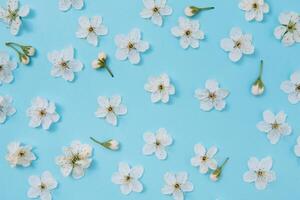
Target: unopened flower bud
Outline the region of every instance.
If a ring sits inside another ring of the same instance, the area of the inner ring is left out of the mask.
[[[22,48],[23,50],[26,55],[32,57],[30,56],[34,56],[36,51],[35,48],[34,48],[31,46],[25,46]]]
[[[29,64],[30,60],[30,59],[27,55],[23,54],[21,55],[20,56],[20,62],[25,65]]]

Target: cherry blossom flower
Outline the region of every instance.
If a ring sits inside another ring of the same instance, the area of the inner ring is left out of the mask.
[[[163,22],[163,17],[172,14],[172,8],[167,5],[166,4],[167,0],[143,0],[144,5],[145,7],[141,12],[140,14],[142,18],[149,19],[155,24],[159,26],[162,26]]]
[[[117,49],[115,55],[118,60],[124,60],[128,59],[129,60],[131,64],[137,64],[139,63],[141,59],[139,54],[148,50],[150,46],[148,42],[141,40],[141,32],[139,29],[135,28],[133,29],[132,29],[128,35],[120,34],[115,37],[115,43],[117,47]]]
[[[70,46],[60,51],[56,51],[56,50],[48,54],[48,60],[52,63],[53,67],[52,65],[51,75],[55,77],[61,77],[66,80],[69,81],[73,81],[75,76],[74,77],[74,72],[78,72],[82,70],[83,68],[83,64],[78,60],[74,59],[74,51],[73,47]]]
[[[36,157],[34,153],[32,153],[32,147],[29,145],[21,145],[21,143],[19,142],[11,142],[7,147],[8,152],[6,156],[6,160],[9,162],[11,167],[21,166],[26,167],[30,166],[32,161],[36,160]]]
[[[78,179],[82,178],[85,174],[85,172],[90,166],[92,162],[92,150],[93,150],[91,146],[87,144],[83,144],[79,141],[73,141],[69,147],[62,147],[63,155],[59,156],[57,156],[55,160],[56,164],[60,167],[61,174],[66,177],[70,175],[71,174],[74,179]]]
[[[166,129],[162,128],[161,128],[159,129],[158,130],[156,134],[155,134],[151,132],[146,132],[143,137],[144,140],[146,144],[144,145],[143,149],[143,153],[144,155],[148,155],[155,154],[158,159],[163,160],[167,158],[167,153],[165,149],[166,147],[171,145],[172,143],[172,137],[168,134]]]
[[[226,107],[226,103],[224,99],[229,95],[229,91],[225,89],[219,88],[219,83],[215,80],[207,80],[205,84],[205,89],[196,89],[195,92],[195,97],[200,100],[200,109],[204,110],[205,111],[209,111],[213,109],[214,108],[219,111],[221,111]]]
[[[174,200],[184,200],[184,195],[186,192],[190,192],[193,191],[193,185],[192,183],[188,181],[188,176],[187,172],[179,172],[175,174],[168,172],[164,174],[164,180],[166,184],[161,190],[162,193],[166,195],[172,195]]]
[[[84,5],[84,1],[82,0],[59,0],[59,10],[63,11],[67,11],[68,10],[72,7],[73,7],[78,10],[82,9]]]
[[[252,157],[248,160],[248,164],[249,172],[248,170],[245,174],[244,172],[243,178],[245,182],[250,183],[255,182],[255,186],[258,190],[262,190],[266,188],[268,183],[272,182],[276,180],[276,176],[275,172],[271,170],[272,166],[272,158],[270,157],[266,157],[260,160],[259,161],[256,157]]]
[[[14,113],[15,115],[16,110],[12,105],[12,98],[9,96],[0,96],[0,124],[4,123],[6,121],[7,117],[9,117],[13,115]]]
[[[287,116],[283,111],[279,112],[276,116],[272,111],[268,110],[267,110],[263,112],[263,117],[264,121],[262,121],[257,124],[257,128],[262,132],[266,133],[268,138],[272,145],[273,144],[279,143],[278,142],[281,136],[286,136],[291,134],[292,130],[292,129],[289,124],[285,122],[287,117]]]
[[[255,20],[259,22],[263,20],[264,14],[269,12],[269,5],[263,0],[241,0],[239,4],[239,8],[244,11],[245,11],[245,18],[248,22],[249,21]]]
[[[201,12],[203,11],[210,10],[214,9],[214,7],[203,7],[191,6],[187,6],[186,8],[185,6],[184,12],[187,17],[192,17],[197,15]]]
[[[230,34],[230,38],[225,38],[221,40],[220,45],[223,50],[227,52],[229,52],[229,57],[231,61],[236,62],[240,60],[242,58],[243,54],[249,55],[254,53],[254,47],[252,44],[252,35],[247,33],[245,34],[243,34],[241,29],[237,27],[235,27],[231,29]]]
[[[280,86],[281,90],[288,94],[288,99],[291,104],[298,104],[296,103],[300,102],[300,71],[296,71],[290,76],[290,80],[283,81]]]
[[[11,83],[13,80],[14,79],[12,71],[13,72],[17,67],[17,63],[15,61],[11,61],[9,57],[9,54],[5,52],[0,52],[0,86],[3,83]]]
[[[99,96],[97,100],[99,105],[99,106],[96,112],[95,111],[95,116],[99,118],[105,118],[108,123],[114,126],[118,125],[117,124],[117,117],[120,115],[125,115],[127,112],[127,107],[122,104],[121,103],[122,100],[121,97],[122,96],[116,95],[110,98],[103,96]]]
[[[217,152],[218,148],[214,146],[210,147],[207,151],[206,148],[201,144],[196,144],[194,147],[195,157],[192,158],[191,161],[192,166],[197,167],[199,167],[199,172],[202,174],[206,174],[209,170],[209,169],[213,170],[217,169],[217,161],[213,158],[214,156]]]
[[[146,91],[151,93],[151,101],[154,103],[161,101],[161,102],[165,103],[169,102],[169,96],[175,94],[175,87],[169,82],[171,82],[169,76],[166,74],[161,74],[161,75],[154,77],[149,77],[148,81],[144,86],[144,88]]]
[[[79,23],[79,27],[77,32],[76,33],[76,37],[84,39],[87,39],[87,42],[95,46],[99,45],[98,44],[98,36],[100,36],[107,35],[108,31],[107,27],[102,24],[102,17],[100,16],[95,16],[90,19],[89,18],[85,16],[81,16],[78,21]]]
[[[183,17],[179,17],[178,22],[178,26],[176,26],[171,29],[171,33],[176,37],[179,37],[180,39],[180,46],[185,49],[186,49],[190,46],[193,48],[198,48],[199,46],[199,40],[203,40],[204,38],[204,33],[201,29],[200,31],[200,25],[198,20],[191,20]]]
[[[49,171],[45,171],[41,176],[42,177],[36,176],[30,176],[28,180],[30,187],[27,193],[28,198],[38,198],[38,197],[42,200],[51,200],[52,198],[51,191],[55,189],[57,187],[58,183]]]
[[[300,41],[300,16],[298,13],[294,12],[284,12],[280,14],[278,20],[279,18],[280,25],[275,28],[274,33],[275,38],[281,40],[281,43],[285,46],[290,46],[294,44],[295,43],[299,43]]]
[[[30,108],[28,108],[27,112],[27,116],[30,118],[29,127],[35,128],[41,126],[42,126],[43,129],[47,130],[51,127],[52,123],[58,122],[60,118],[56,111],[56,107],[54,102],[49,101],[46,99],[42,97],[36,97],[32,102],[32,104]]]
[[[131,193],[132,192],[142,192],[143,188],[143,186],[141,182],[138,180],[142,177],[144,170],[145,169],[141,166],[135,166],[131,168],[127,163],[121,162],[120,161],[118,168],[118,172],[114,173],[111,178],[112,182],[118,185],[120,185],[120,189],[122,193],[122,194],[127,195]]]
[[[0,20],[7,24],[10,29],[10,33],[13,35],[17,35],[21,26],[22,22],[22,19],[28,15],[30,11],[30,9],[28,5],[26,5],[19,7],[19,1],[17,0],[8,0],[7,3],[7,8],[4,8],[0,6]]]
[[[297,143],[294,147],[294,152],[297,157],[300,157],[300,136],[298,136],[297,141]]]

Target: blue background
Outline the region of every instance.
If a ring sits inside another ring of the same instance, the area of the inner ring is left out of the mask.
[[[271,10],[262,23],[244,21],[244,12],[238,8],[238,0],[217,1],[213,0],[194,1],[190,0],[183,1],[169,0],[168,4],[173,8],[173,14],[165,19],[163,28],[156,26],[149,21],[141,18],[139,14],[143,7],[142,1],[127,0],[117,1],[99,1],[85,0],[85,8],[79,11],[72,9],[65,13],[58,10],[58,0],[46,1],[22,0],[21,4],[29,4],[32,9],[30,17],[24,19],[24,25],[19,36],[13,37],[2,23],[0,29],[0,49],[7,51],[16,58],[15,53],[4,46],[5,41],[13,41],[34,45],[39,51],[29,67],[21,65],[14,71],[15,80],[12,84],[0,86],[0,95],[12,95],[17,113],[4,124],[0,126],[0,180],[1,200],[20,200],[27,199],[26,194],[29,187],[27,180],[29,176],[35,174],[39,175],[45,170],[50,170],[59,182],[59,187],[51,193],[56,200],[109,199],[113,200],[124,199],[148,200],[153,199],[173,199],[160,193],[160,189],[164,185],[163,174],[167,172],[187,171],[194,186],[194,191],[186,194],[186,199],[194,200],[203,199],[237,200],[300,199],[300,160],[294,155],[293,150],[300,128],[300,105],[291,105],[279,87],[281,82],[288,79],[290,74],[300,68],[299,43],[286,49],[273,35],[273,30],[279,24],[278,17],[282,11],[300,11],[299,1],[295,0],[268,0]],[[70,144],[75,138],[94,146],[93,163],[83,179],[75,180],[71,177],[63,178],[53,159],[62,153],[61,148]],[[186,5],[215,6],[215,10],[205,12],[196,17],[206,35],[205,40],[200,42],[200,48],[184,50],[180,47],[178,39],[171,35],[170,29],[177,24],[178,17],[183,15],[183,10]],[[142,55],[142,62],[136,66],[129,63],[116,60],[114,56],[116,48],[113,40],[116,34],[127,33],[136,26],[142,30],[144,40],[150,42],[151,50]],[[201,143],[208,147],[215,144],[220,148],[216,158],[221,162],[229,155],[230,160],[220,181],[216,183],[210,181],[209,175],[202,175],[190,165],[190,158],[194,156],[193,147],[197,143]],[[76,51],[76,57],[85,64],[84,70],[76,74],[76,80],[72,83],[50,76],[51,65],[47,59],[47,53],[53,50],[59,50],[72,44]],[[61,120],[48,131],[29,128],[26,113],[32,99],[37,96],[42,96],[56,102]],[[223,88],[229,89],[231,93],[227,100],[227,109],[222,112],[204,112],[199,109],[199,102],[194,96],[195,89],[204,87],[205,80],[213,78],[218,80]],[[219,45],[221,39],[228,36],[230,29],[237,25],[245,32],[253,34],[255,54],[243,57],[239,63],[232,63]],[[287,122],[293,127],[293,135],[282,138],[278,144],[272,146],[266,136],[257,130],[256,125],[262,118],[262,113],[266,108],[277,112],[284,110],[288,116]],[[265,191],[257,191],[254,185],[243,182],[243,173],[248,170],[247,162],[250,156],[264,157],[271,156],[274,162],[273,169],[277,175],[277,180],[269,185]],[[146,170],[141,180],[144,186],[144,192],[123,196],[118,187],[111,182],[111,175],[115,172],[120,161],[125,161],[132,165],[142,164]],[[165,127],[174,138],[174,144],[168,148],[168,160],[160,161],[154,156],[147,157],[142,154],[143,141],[142,136],[145,131],[155,131],[161,127]],[[114,127],[94,116],[97,106],[96,98],[100,95],[110,96],[114,94],[122,95],[124,104],[128,107],[128,114],[120,118],[118,127]],[[94,47],[83,40],[74,37],[78,27],[78,18],[83,15],[88,16],[101,15],[109,29],[109,34],[101,38],[99,47]],[[169,74],[176,88],[176,95],[172,96],[170,104],[152,104],[149,95],[143,88],[149,76],[158,75],[164,72]],[[30,168],[11,168],[5,159],[7,143],[18,141],[34,146],[34,151],[38,158]],[[250,86],[257,76],[260,58],[266,62],[263,78],[267,88],[263,97],[253,97],[250,92]],[[106,71],[94,71],[90,64],[100,50],[107,52],[110,57],[109,65],[115,75],[113,80]],[[89,140],[89,135],[101,140],[116,138],[123,146],[119,152],[111,152],[96,145]],[[0,0],[1,6],[6,4],[5,0]]]

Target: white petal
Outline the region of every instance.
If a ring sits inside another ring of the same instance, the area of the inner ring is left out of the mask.
[[[193,184],[191,182],[187,182],[181,185],[181,190],[185,192],[189,192],[193,191]]]
[[[83,28],[84,28],[88,29],[90,26],[90,22],[89,18],[85,16],[81,16],[78,21],[80,26]]]
[[[211,158],[216,154],[218,150],[216,146],[214,146],[210,147],[207,151],[207,155],[210,159]]]
[[[228,38],[225,38],[221,40],[220,45],[223,50],[228,51],[233,51],[234,44],[233,40]]]
[[[101,25],[102,21],[102,17],[100,16],[93,16],[90,21],[90,25],[93,27],[97,27]]]
[[[257,171],[259,168],[259,160],[255,157],[251,157],[248,161],[248,168],[252,171]]]
[[[293,73],[290,78],[291,78],[291,81],[296,84],[300,84],[300,71],[296,71],[298,72]]]
[[[143,186],[140,181],[136,180],[134,180],[131,182],[132,186],[132,191],[137,192],[142,192],[143,188]]]
[[[296,156],[300,157],[300,145],[295,145],[294,148],[294,152]]]
[[[41,181],[47,185],[47,188],[52,190],[53,189],[57,187],[57,182],[49,171],[45,171],[42,175],[41,177]]]
[[[38,187],[41,183],[41,181],[39,177],[37,176],[30,176],[28,180],[29,184],[30,185],[34,187]]]
[[[288,99],[291,104],[297,104],[300,100],[300,94],[295,92],[293,92],[288,95]]]
[[[117,124],[117,118],[115,114],[111,112],[109,112],[106,116],[106,120],[108,123],[113,125],[114,126],[118,125]]]
[[[184,200],[184,195],[182,191],[180,190],[175,190],[173,193],[173,199],[176,200]]]
[[[194,146],[194,150],[195,154],[202,156],[206,154],[206,151],[205,147],[201,144],[197,144]]]
[[[140,12],[140,16],[143,18],[149,18],[153,15],[153,11],[150,9],[144,9]]]
[[[128,36],[129,36],[129,40],[134,43],[135,43],[139,42],[141,37],[141,33],[139,29],[137,28],[135,28],[131,30]]]
[[[71,6],[71,0],[59,0],[59,9],[62,11],[67,11]]]
[[[239,40],[242,36],[243,35],[241,29],[239,27],[235,27],[231,29],[230,34],[231,39],[235,40],[235,41]]]
[[[278,113],[275,118],[276,120],[276,122],[280,124],[285,122],[287,116],[286,115],[286,114],[282,111]]]
[[[135,48],[140,52],[144,52],[149,49],[149,43],[144,41],[141,41],[135,45]]]
[[[275,122],[275,115],[269,110],[267,110],[263,112],[263,118],[265,122],[270,123],[270,124]]]
[[[165,182],[169,185],[174,185],[176,182],[176,178],[174,174],[168,172],[164,174],[164,178]]]
[[[226,104],[227,103],[223,100],[217,100],[214,102],[214,106],[216,110],[221,111],[225,108]]]
[[[214,106],[212,102],[208,100],[204,100],[200,102],[200,109],[202,109],[204,111],[210,111]]]
[[[128,175],[130,172],[130,168],[128,164],[123,162],[120,162],[118,166],[118,169],[121,175]]]
[[[79,10],[83,8],[84,4],[84,1],[82,0],[72,0],[72,5],[75,9]]]
[[[144,170],[145,169],[141,166],[134,166],[130,171],[130,175],[135,178],[138,179],[142,177]]]
[[[68,47],[64,49],[63,49],[61,53],[62,53],[62,57],[64,61],[69,61],[73,60],[74,54],[74,50],[72,46],[70,46]]]
[[[155,24],[159,26],[161,26],[163,22],[162,17],[162,16],[158,14],[154,14],[151,19],[151,21]]]
[[[267,138],[269,139],[271,144],[275,144],[278,143],[278,142],[280,138],[280,133],[277,131],[271,130],[273,131],[271,131],[267,134]]]
[[[280,86],[281,90],[282,90],[286,93],[291,93],[295,91],[295,84],[293,82],[286,80],[288,81],[283,81]]]
[[[161,193],[164,194],[169,195],[173,193],[174,191],[174,187],[169,185],[165,185],[161,190]]]
[[[105,107],[105,108],[110,106],[109,101],[109,99],[107,97],[103,96],[99,96],[97,99],[98,103],[101,107]]]
[[[119,106],[114,108],[114,112],[118,115],[125,115],[127,112],[127,107],[123,105],[121,105]]]
[[[253,171],[246,171],[248,172],[244,173],[243,178],[244,181],[250,183],[256,181],[257,177],[256,173]]]
[[[129,52],[130,51],[126,48],[127,49],[117,49],[116,54],[115,55],[118,60],[123,60],[127,59]]]
[[[160,9],[160,14],[163,15],[171,15],[173,11],[171,7],[170,6],[166,6]]]
[[[29,14],[30,10],[30,7],[27,5],[23,5],[25,6],[22,6],[18,12],[19,16],[24,17],[25,17]]]
[[[178,26],[174,27],[171,29],[171,33],[176,37],[179,37],[183,35],[184,31],[178,27],[176,27]]]
[[[155,92],[151,94],[151,100],[154,104],[155,103],[161,100],[162,97],[160,92]]]
[[[97,46],[98,42],[98,36],[94,33],[93,32],[88,34],[87,39],[88,43],[93,44],[91,45]]]
[[[131,185],[128,184],[124,184],[120,186],[121,192],[122,194],[127,195],[130,193],[131,193],[132,189]]]
[[[114,107],[116,107],[120,105],[121,101],[122,100],[120,95],[115,95],[111,97],[110,100],[110,105]]]
[[[280,39],[282,38],[285,33],[286,33],[287,29],[285,26],[279,26],[275,28],[273,33],[275,37],[275,38]]]
[[[165,149],[161,148],[158,148],[155,153],[156,157],[160,160],[163,160],[167,158],[167,151],[166,153]]]
[[[263,179],[257,179],[255,183],[255,185],[258,190],[262,190],[266,188],[267,184],[267,181]]]
[[[257,128],[262,132],[267,132],[265,133],[269,132],[272,128],[272,125],[264,121],[262,121],[257,124]]]
[[[153,8],[155,5],[154,0],[143,0],[144,6],[149,9],[153,9]]]
[[[229,53],[229,57],[231,61],[236,62],[240,60],[242,56],[242,53],[240,49],[235,49]]]
[[[153,154],[156,150],[156,148],[154,144],[145,144],[143,148],[143,154],[145,155],[149,155]]]
[[[209,93],[206,89],[196,89],[195,92],[195,97],[199,99],[200,100],[202,100],[208,97]]]
[[[50,191],[43,191],[40,196],[40,199],[43,200],[52,200],[52,197]]]
[[[263,171],[267,171],[271,170],[272,166],[272,158],[268,156],[268,157],[263,158],[260,162],[259,168],[265,170]]]
[[[183,49],[187,49],[189,47],[190,43],[190,39],[184,36],[180,38],[180,45]]]
[[[140,61],[140,56],[139,52],[135,50],[131,50],[130,52],[129,50],[128,58],[130,62],[130,63],[134,64],[138,64]]]
[[[112,176],[111,181],[116,184],[122,184],[123,182],[123,176],[122,176],[118,173],[114,173]]]
[[[207,89],[211,92],[216,92],[219,88],[219,83],[215,80],[207,80],[205,84],[206,89]]]
[[[29,188],[29,189],[27,193],[27,197],[30,198],[35,198],[39,197],[41,192],[39,188],[37,187],[33,187]]]
[[[147,133],[144,133],[143,137],[144,141],[148,144],[152,144],[155,143],[156,139],[155,135],[154,134],[150,132],[145,132]]]

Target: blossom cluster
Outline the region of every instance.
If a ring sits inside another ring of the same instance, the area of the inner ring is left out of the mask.
[[[93,163],[93,146],[74,139],[70,145],[62,148],[62,155],[58,155],[54,160],[63,177],[71,176],[75,179],[83,178],[87,171]],[[178,24],[171,28],[170,33],[178,39],[181,47],[186,50],[190,48],[200,48],[200,42],[205,39],[206,33],[201,29],[199,20],[188,18],[203,10],[208,10],[213,8],[186,7],[185,11],[186,17],[178,17]],[[115,59],[122,61],[128,60],[133,65],[141,64],[142,54],[151,48],[151,44],[143,39],[142,31],[138,28],[133,28],[126,34],[118,34],[113,38],[116,47]],[[75,57],[75,49],[70,45],[62,49],[48,52],[47,57],[52,67],[49,74],[54,77],[59,77],[69,82],[73,82],[86,65]],[[49,130],[60,122],[61,114],[57,108],[57,103],[44,97],[38,96],[33,99],[26,112],[29,127]],[[193,95],[199,102],[199,108],[204,112],[225,110],[230,91],[226,89],[215,79],[207,79],[201,88],[196,88]],[[253,43],[253,35],[244,31],[238,27],[232,27],[227,38],[220,39],[220,47],[225,51],[232,62],[239,62],[244,55],[252,55],[256,49]],[[95,102],[94,116],[114,127],[121,123],[128,111],[127,106],[123,104],[123,98],[118,94],[109,97],[100,95]],[[257,129],[266,135],[271,144],[277,144],[280,139],[291,134],[293,129],[287,121],[287,114],[283,111],[276,113],[270,110],[265,110],[262,114],[264,119],[256,124]],[[111,177],[111,181],[119,186],[122,194],[127,195],[133,192],[142,192],[144,187],[141,179],[145,170],[142,165],[132,166],[124,162],[119,162],[117,171]],[[260,159],[252,156],[248,161],[249,170],[243,174],[243,181],[250,183],[254,182],[257,189],[265,189],[268,183],[276,180],[276,173],[272,170],[273,160],[270,156]],[[191,166],[198,168],[200,174],[211,173],[211,180],[217,180],[226,161],[221,166],[215,157],[218,151],[217,146],[206,147],[200,143],[195,143],[194,148],[195,155],[190,159]],[[152,103],[168,104],[176,95],[175,85],[167,73],[162,73],[157,75],[150,76],[144,85],[144,90],[149,93],[149,98]],[[140,151],[147,156],[153,155],[161,161],[168,158],[168,151],[174,140],[165,128],[159,128],[156,132],[148,131],[143,134],[144,144]],[[85,40],[94,47],[98,46],[105,35],[109,34],[109,29],[103,22],[102,16],[96,15],[91,17],[81,16],[78,20],[78,29],[74,34],[77,38]],[[279,26],[274,29],[273,34],[285,46],[290,46],[300,42],[300,14],[291,11],[281,13],[279,17]],[[185,199],[185,193],[193,191],[194,187],[186,171],[173,172],[167,171],[162,178],[166,184],[161,189],[161,194],[170,195],[176,200],[181,200]],[[17,35],[21,27],[23,19],[31,13],[28,5],[20,6],[18,0],[8,0],[7,7],[0,7],[0,18],[9,28],[11,34]],[[7,145],[7,153],[5,157],[11,167],[28,167],[38,159],[33,146],[14,141]],[[43,200],[52,200],[51,191],[58,187],[58,183],[50,171],[44,171],[41,176],[32,175],[28,179],[30,187],[27,194],[29,198],[39,198]],[[143,0],[144,7],[139,14],[142,18],[150,21],[157,26],[162,27],[164,19],[173,14],[173,9],[167,4],[167,0]],[[264,15],[270,11],[269,4],[263,0],[241,0],[238,7],[245,12],[245,20],[260,22],[264,20]],[[279,87],[282,91],[288,95],[288,101],[292,104],[300,103],[300,70],[291,74],[290,79],[283,81]],[[0,85],[12,83],[14,78],[13,73],[19,64],[12,60],[7,52],[0,52]],[[17,112],[11,96],[0,96],[0,124],[3,124]],[[79,10],[84,8],[85,0],[58,0],[58,9],[65,12],[72,8]],[[106,64],[107,54],[100,52],[97,58],[90,63],[94,69],[105,67],[113,78],[114,76]],[[100,142],[91,137],[93,141],[110,150],[119,150],[119,142],[112,139],[105,142]],[[295,155],[300,157],[300,136],[294,148]],[[28,51],[28,56],[32,56],[35,52]],[[26,63],[18,53],[22,64]],[[14,48],[10,42],[7,46]],[[261,80],[261,73],[258,80]]]

